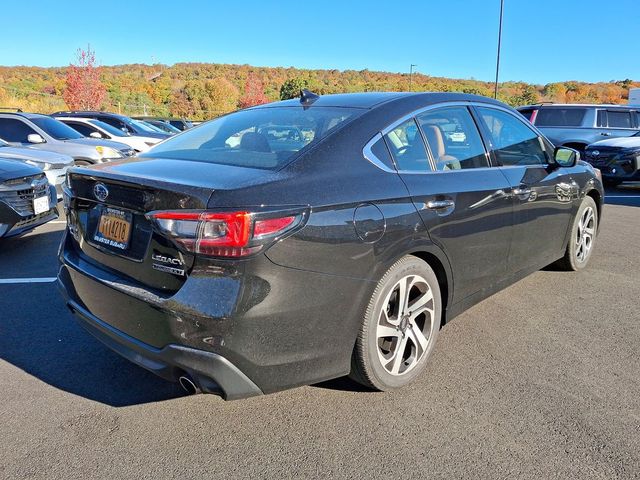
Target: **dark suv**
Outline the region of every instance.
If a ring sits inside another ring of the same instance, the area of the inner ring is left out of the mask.
[[[76,117],[96,119],[113,126],[132,135],[163,139],[172,136],[144,123],[123,115],[108,112],[92,111],[78,111],[62,112],[63,111],[52,114],[53,117]]]
[[[519,107],[517,110],[539,129],[556,146],[565,146],[584,152],[587,145],[609,137],[625,137],[633,135],[640,130],[640,115],[638,107],[618,105],[556,104],[538,104]]]
[[[59,279],[69,307],[90,332],[121,355],[167,379],[178,380],[191,391],[219,392],[229,399],[260,394],[346,375],[369,387],[384,390],[405,386],[423,371],[443,323],[495,292],[554,261],[561,269],[580,270],[586,266],[594,249],[604,192],[596,169],[578,160],[575,150],[554,147],[516,111],[490,98],[450,93],[370,93],[318,96],[305,91],[301,97],[228,114],[168,139],[135,159],[89,168],[73,167],[65,194],[68,228],[61,244]],[[296,141],[282,141],[295,131]]]

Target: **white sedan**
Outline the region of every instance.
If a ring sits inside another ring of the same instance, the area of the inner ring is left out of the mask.
[[[56,117],[56,119],[73,128],[86,137],[109,139],[123,143],[128,145],[138,152],[144,152],[148,150],[153,146],[161,141],[161,139],[142,136],[134,136],[102,121],[90,118],[68,117]]]

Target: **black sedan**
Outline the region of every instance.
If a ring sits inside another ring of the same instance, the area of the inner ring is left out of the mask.
[[[50,185],[43,171],[36,167],[23,163],[18,159],[14,160],[0,159],[0,237],[8,237],[17,236],[28,232],[34,228],[58,217],[56,206],[57,200],[55,187]]]
[[[585,149],[586,161],[601,170],[604,181],[610,185],[615,186],[627,181],[640,181],[640,131],[632,136],[602,140],[591,144]]]
[[[605,193],[597,170],[578,159],[575,150],[554,147],[515,110],[485,97],[447,93],[373,93],[318,96],[304,90],[300,98],[256,107],[227,115],[166,141],[137,158],[86,168],[74,167],[64,196],[69,225],[60,252],[59,281],[69,307],[92,334],[128,359],[193,391],[216,392],[231,400],[347,375],[368,387],[383,390],[404,386],[422,373],[443,324],[482,299],[551,263],[564,270],[584,269],[593,253]],[[283,147],[277,136],[264,134],[276,126],[298,132],[303,141]]]

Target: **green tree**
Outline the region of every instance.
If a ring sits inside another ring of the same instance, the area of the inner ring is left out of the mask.
[[[301,90],[308,87],[308,83],[307,80],[300,77],[297,77],[286,80],[280,88],[280,99],[285,100],[295,98],[299,96]]]

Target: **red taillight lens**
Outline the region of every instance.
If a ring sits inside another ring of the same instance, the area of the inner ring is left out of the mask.
[[[201,211],[163,211],[149,213],[147,217],[154,222],[158,229],[181,247],[191,252],[206,255],[228,257],[242,257],[259,251],[265,244],[294,227],[302,219],[302,215],[289,215],[281,217],[263,218],[254,218],[255,214],[245,211],[224,213]]]
[[[287,228],[295,221],[296,217],[294,215],[285,217],[261,220],[256,220],[254,228],[254,237],[261,237],[267,235],[272,235],[278,232]]]

